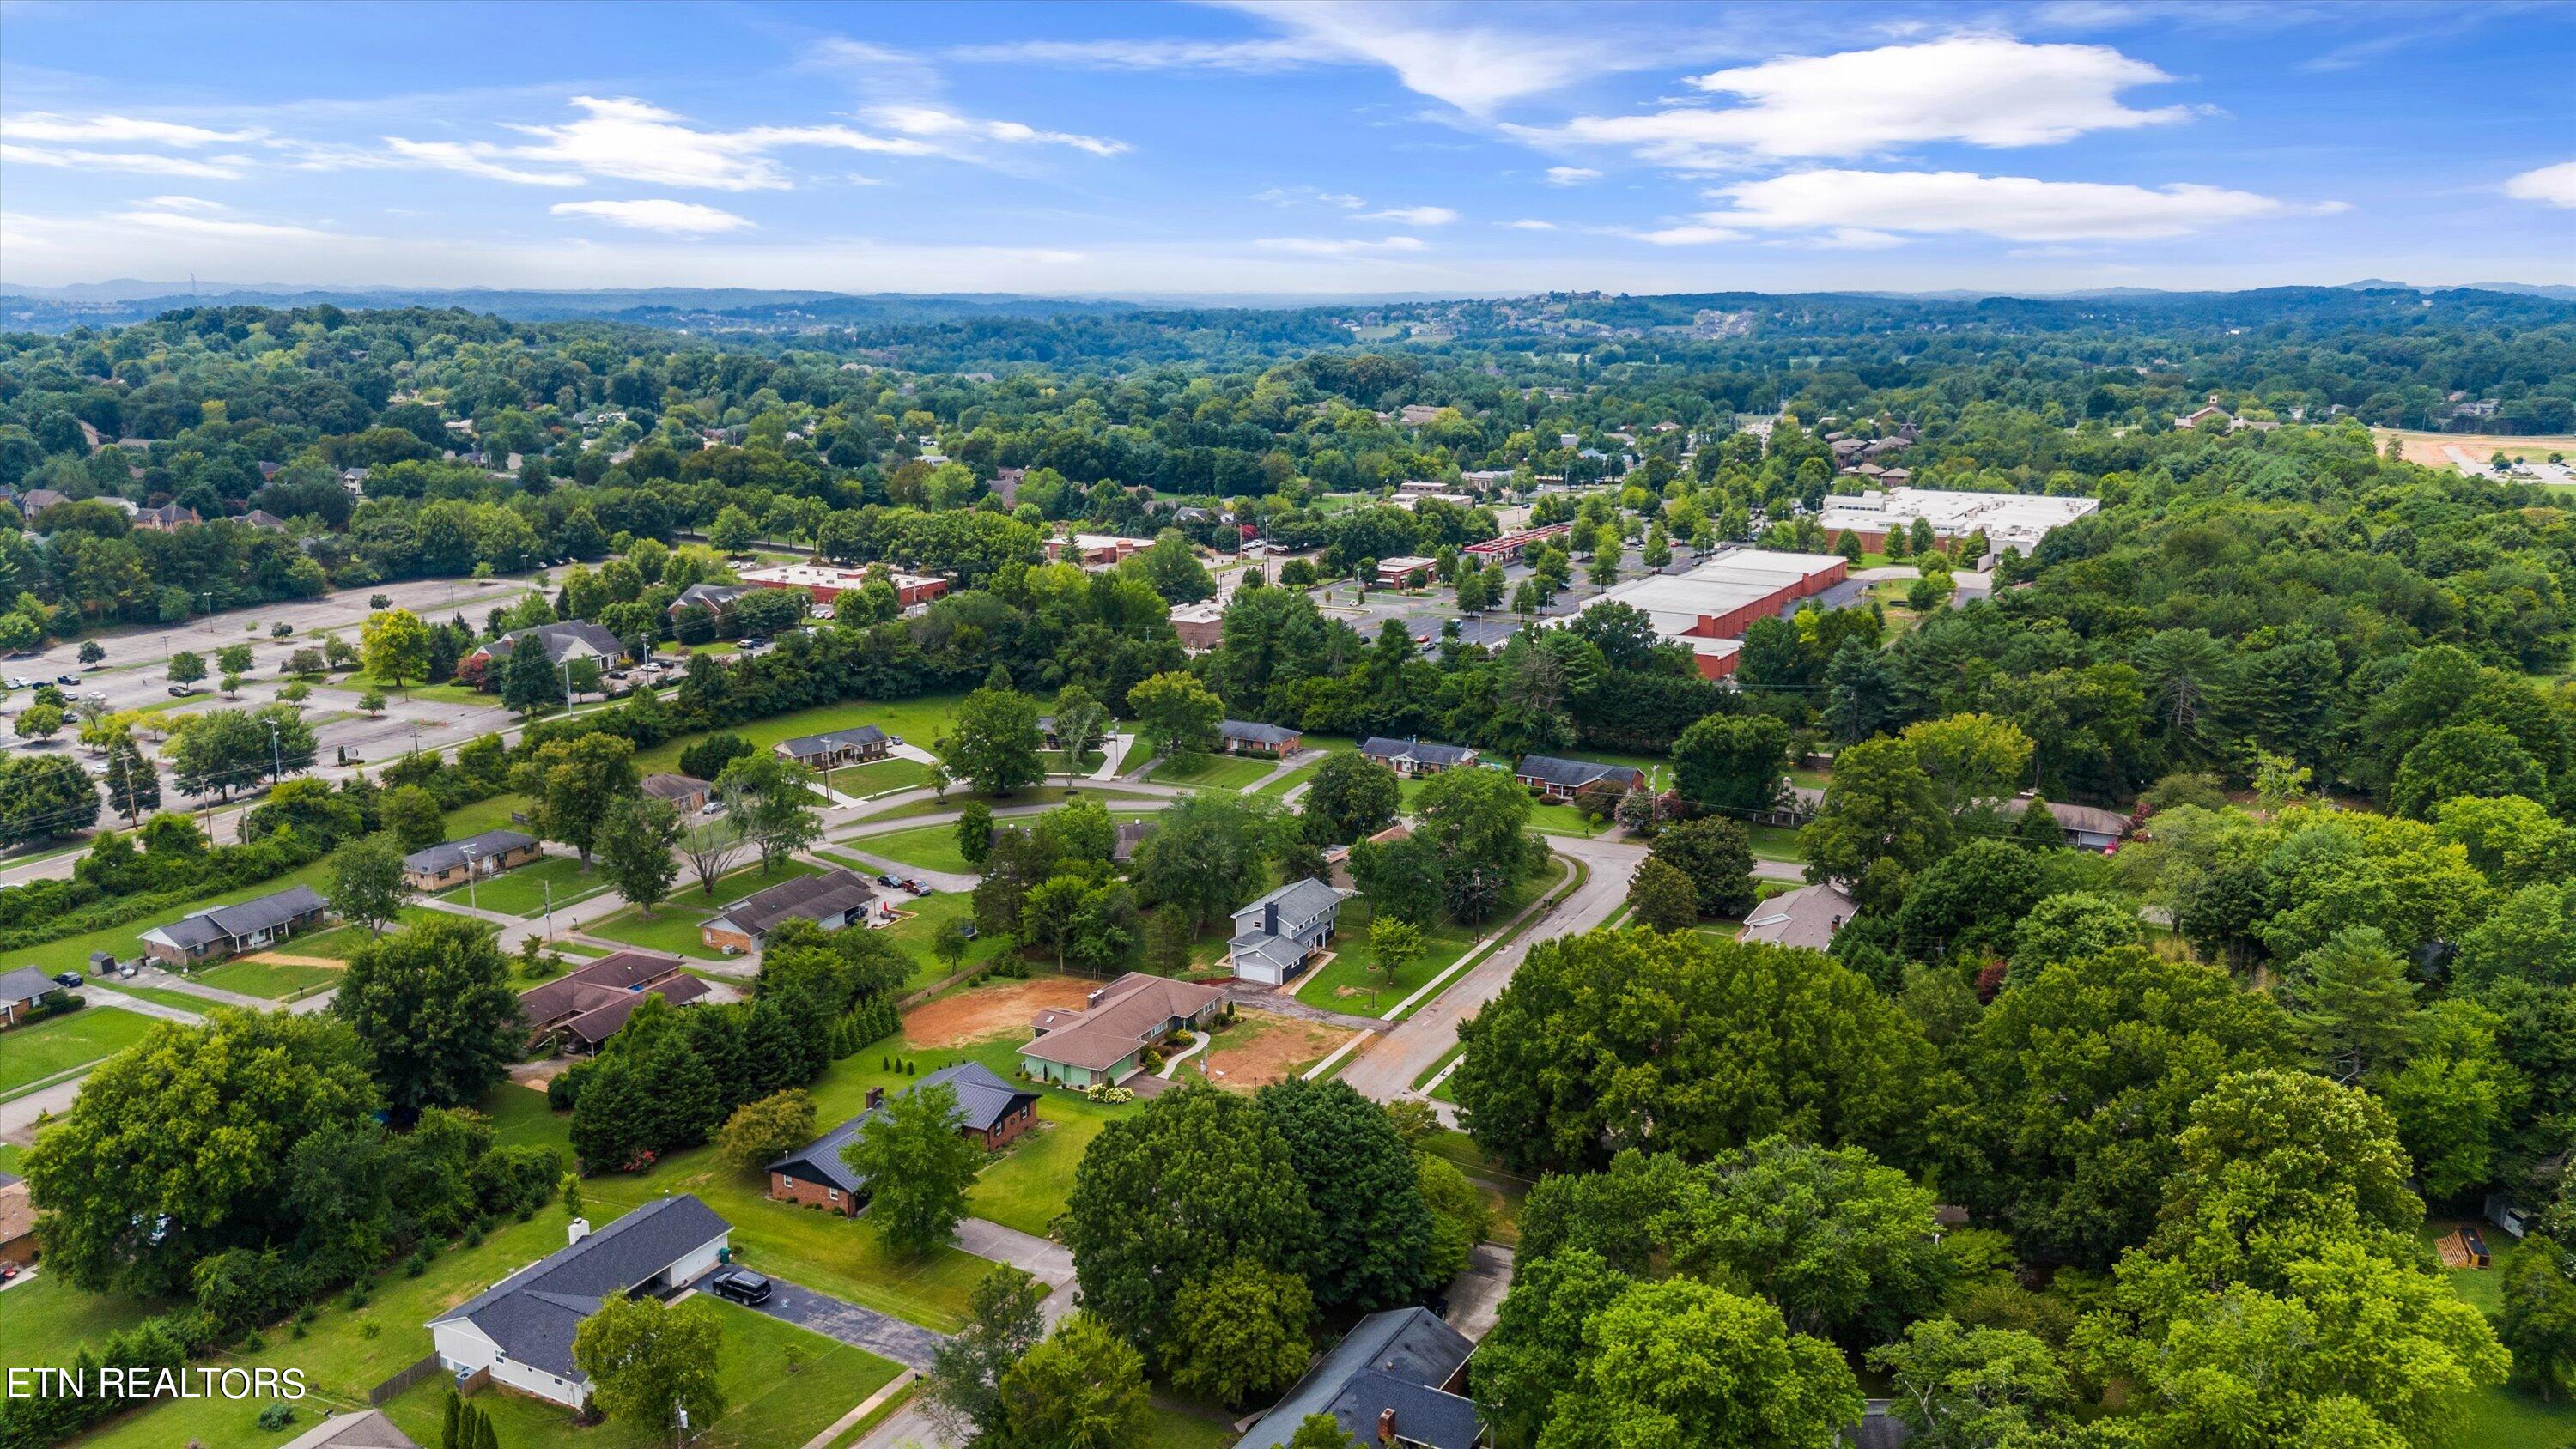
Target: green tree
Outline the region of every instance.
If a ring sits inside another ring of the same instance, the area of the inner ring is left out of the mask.
[[[159,770],[146,758],[129,730],[118,729],[107,744],[105,784],[109,806],[125,817],[129,825],[160,807],[162,795]]]
[[[720,510],[708,530],[708,543],[719,552],[730,555],[748,552],[758,539],[758,528],[747,511],[737,505],[727,504]]]
[[[1269,815],[1262,804],[1242,797],[1205,793],[1175,801],[1158,813],[1156,828],[1136,849],[1130,872],[1148,902],[1177,911],[1195,929],[1261,893],[1270,880]]]
[[[2559,1393],[2576,1393],[2576,1279],[2567,1254],[2552,1239],[2534,1234],[2525,1238],[2502,1272],[2502,1311],[2496,1327],[2501,1341],[2512,1354],[2515,1375],[2539,1389],[2544,1399],[2552,1399]]]
[[[973,691],[957,706],[949,734],[937,741],[936,749],[953,776],[972,780],[978,790],[990,795],[1006,795],[1043,778],[1036,707],[1029,697],[1013,689],[987,686]]]
[[[246,675],[252,672],[255,666],[255,659],[252,646],[246,643],[236,643],[227,645],[216,651],[216,667],[227,675]],[[84,663],[97,662],[85,659]]]
[[[1316,1412],[1307,1415],[1299,1424],[1296,1431],[1287,1442],[1286,1449],[1356,1449],[1357,1441],[1343,1431],[1337,1420],[1330,1413]]]
[[[1787,792],[1785,773],[1792,737],[1785,721],[1768,714],[1708,715],[1685,728],[1672,746],[1675,788],[1704,810],[1741,817],[1761,814],[1775,808]]]
[[[576,1329],[572,1346],[573,1362],[591,1382],[594,1403],[606,1417],[648,1434],[671,1430],[675,1444],[682,1441],[684,1426],[711,1426],[726,1407],[717,1371],[723,1330],[719,1311],[706,1299],[692,1299],[668,1306],[656,1298],[608,1296]]]
[[[46,702],[38,702],[21,711],[14,724],[15,731],[24,738],[37,741],[48,740],[62,729],[66,721],[65,711],[58,705]]]
[[[1675,868],[1690,886],[1698,915],[1740,918],[1750,913],[1759,898],[1748,834],[1742,824],[1722,818],[1708,817],[1673,824],[1657,835],[1650,849],[1649,860]]]
[[[1184,758],[1214,749],[1224,709],[1223,702],[1190,674],[1174,671],[1155,674],[1134,685],[1128,692],[1129,706],[1136,714],[1138,734],[1152,754]]]
[[[1401,804],[1401,785],[1393,770],[1381,762],[1353,751],[1331,754],[1315,771],[1300,805],[1307,837],[1318,844],[1346,844],[1382,830],[1394,821]]]
[[[870,1214],[889,1248],[913,1258],[948,1242],[965,1210],[965,1194],[983,1168],[984,1152],[979,1141],[959,1133],[954,1126],[959,1110],[955,1089],[941,1083],[913,1088],[889,1099],[842,1149],[844,1160],[870,1185]]]
[[[386,925],[398,919],[411,893],[405,878],[402,855],[395,841],[381,833],[349,841],[334,852],[330,862],[327,896],[334,914],[351,923],[366,925],[372,934],[381,936]]]
[[[1071,788],[1075,779],[1085,771],[1084,759],[1102,745],[1111,719],[1108,709],[1087,690],[1078,685],[1067,685],[1058,695],[1053,708],[1052,725],[1064,762],[1067,788]]]
[[[754,1174],[813,1139],[817,1111],[809,1093],[801,1088],[790,1088],[746,1103],[735,1109],[718,1132],[718,1154],[739,1173]]]
[[[2041,868],[2029,853],[1997,840],[1974,837],[1927,868],[1909,884],[1897,918],[1899,945],[1913,958],[1930,961],[1952,951],[1970,956],[2010,945],[2011,934],[2038,898],[2041,887]]]
[[[367,675],[399,689],[405,680],[427,676],[431,649],[431,631],[419,617],[406,609],[388,609],[371,614],[361,627],[360,657]]]
[[[595,842],[602,872],[619,894],[649,917],[654,906],[667,898],[679,875],[680,863],[674,852],[683,839],[684,826],[668,801],[642,796],[615,801],[598,826]]]
[[[1799,833],[1809,881],[1855,884],[1873,863],[1885,858],[1908,872],[1922,869],[1945,852],[1951,840],[1951,823],[1914,749],[1900,741],[1879,738],[1841,750],[1817,814]]]
[[[2393,812],[2415,819],[2428,818],[2440,804],[2461,797],[2544,797],[2548,790],[2547,772],[2510,732],[2492,723],[2465,723],[2433,730],[2406,753],[2389,788],[2388,804]]]
[[[330,1010],[351,1026],[369,1051],[387,1103],[398,1110],[472,1104],[500,1080],[523,1046],[525,1026],[508,979],[508,965],[488,924],[461,917],[433,916],[393,934],[365,942],[352,956]]]
[[[1375,967],[1384,976],[1386,988],[1391,992],[1398,988],[1401,971],[1420,957],[1423,947],[1420,929],[1400,917],[1388,915],[1375,918],[1370,923],[1368,939]]]
[[[1694,925],[1699,917],[1698,895],[1690,879],[1675,867],[1650,855],[1631,876],[1626,900],[1637,924],[1661,932],[1678,931]]]
[[[2089,892],[2069,892],[2040,898],[2015,929],[2012,947],[2013,969],[2024,974],[2050,966],[2080,961],[2118,947],[2140,944],[2144,937],[2135,905],[2118,899]]]
[[[167,676],[174,684],[191,685],[207,677],[207,666],[203,656],[195,652],[182,650],[174,652],[168,657]]]
[[[1321,1230],[1284,1137],[1252,1100],[1194,1083],[1146,1102],[1140,1111],[1108,1122],[1079,1162],[1059,1234],[1073,1255],[1086,1312],[1124,1337],[1156,1352],[1174,1330],[1174,1299],[1178,1289],[1238,1260],[1293,1272],[1314,1252]]]
[[[1263,1087],[1255,1097],[1262,1115],[1280,1134],[1319,1227],[1314,1252],[1303,1269],[1316,1285],[1316,1301],[1327,1312],[1368,1311],[1404,1305],[1439,1285],[1425,1270],[1435,1228],[1413,1155],[1383,1110],[1345,1084],[1293,1078]]]
[[[1526,876],[1543,856],[1545,848],[1526,832],[1533,807],[1528,793],[1513,779],[1497,770],[1461,769],[1440,772],[1421,784],[1415,800],[1415,836],[1440,861],[1450,915],[1470,925],[1491,918],[1503,909],[1513,885]]]
[[[2325,944],[2297,959],[2290,971],[2297,1020],[2318,1066],[2336,1081],[2350,1084],[2401,1061],[2414,1030],[2416,984],[2408,978],[2407,966],[2375,927],[2352,927],[2338,933]]]
[[[140,1040],[93,1068],[69,1111],[27,1152],[22,1169],[35,1200],[44,1204],[46,1271],[88,1291],[162,1295],[184,1292],[198,1260],[236,1246],[258,1249],[293,1240],[299,1225],[290,1194],[292,1147],[317,1133],[369,1129],[383,1100],[366,1069],[366,1049],[344,1020],[278,1011],[256,1014],[218,1008],[197,1026],[155,1022]],[[134,1225],[167,1220],[172,1231],[138,1236]]]
[[[500,668],[500,694],[505,708],[526,717],[566,703],[565,680],[535,634],[522,636],[504,658]]]
[[[948,1439],[964,1443],[991,1436],[998,1442],[1007,1429],[1000,1385],[1007,1374],[1046,1335],[1040,1309],[1048,1291],[1045,1285],[1021,1269],[999,1264],[978,1280],[970,1295],[967,1324],[938,1344],[925,1380],[926,1409]]]
[[[418,851],[443,840],[445,831],[444,812],[435,795],[421,785],[405,784],[387,788],[378,798],[378,817],[384,829],[406,851]]]
[[[635,798],[641,785],[631,740],[601,732],[545,742],[533,756],[512,767],[511,786],[534,801],[533,824],[540,835],[573,847],[587,866],[603,822],[618,801]]]
[[[15,844],[42,840],[87,829],[96,823],[102,805],[98,787],[73,758],[22,754],[0,759],[0,844]]]
[[[1588,1449],[1605,1444],[1729,1445],[1750,1449],[1803,1449],[1827,1443],[1863,1411],[1861,1389],[1839,1352],[1821,1340],[1787,1332],[1775,1307],[1690,1278],[1634,1285],[1584,1323],[1582,1342],[1587,1356],[1573,1385],[1559,1397],[1537,1442],[1538,1449]]]
[[[1914,751],[1944,809],[1953,814],[1971,804],[2009,798],[2027,778],[2033,746],[2029,737],[2010,720],[1969,712],[1907,726],[1901,737]]]
[[[1140,1355],[1104,1324],[1084,1311],[1065,1318],[1045,1341],[1028,1350],[1000,1378],[999,1393],[1003,1430],[996,1438],[1001,1449],[1129,1449],[1148,1440],[1152,1410]]]
[[[993,813],[989,805],[979,800],[969,800],[963,808],[954,828],[960,856],[971,865],[980,870],[988,863],[993,851],[995,826]]]
[[[1306,1369],[1311,1353],[1309,1330],[1315,1307],[1304,1279],[1247,1260],[1222,1266],[1206,1280],[1182,1287],[1174,1300],[1174,1331],[1166,1350],[1173,1386],[1191,1395],[1233,1406],[1265,1399],[1294,1382]]]
[[[1932,1318],[1909,1324],[1903,1339],[1870,1350],[1867,1363],[1889,1377],[1891,1413],[1913,1431],[1909,1442],[1930,1449],[1984,1449],[1988,1446],[2046,1442],[2040,1437],[2059,1414],[2073,1407],[2075,1394],[2050,1344],[2028,1333],[1991,1327],[1972,1327],[1951,1319]]]
[[[758,852],[764,872],[772,872],[819,839],[822,832],[812,771],[767,753],[760,753],[730,761],[714,783],[726,806],[726,814],[746,841]]]

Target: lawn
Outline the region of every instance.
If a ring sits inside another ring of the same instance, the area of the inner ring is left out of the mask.
[[[689,1441],[700,1449],[738,1449],[801,1444],[899,1375],[901,1366],[792,1324],[707,1296],[719,1312],[723,1326],[717,1361],[718,1382],[728,1408],[714,1424]],[[641,1449],[670,1442],[666,1430],[643,1431],[615,1423],[578,1429],[570,1413],[536,1399],[490,1391],[472,1401],[491,1414],[500,1443],[533,1446],[575,1439],[593,1449]],[[386,1404],[387,1415],[421,1444],[435,1444],[448,1385],[435,1375]]]
[[[1528,828],[1537,833],[1592,838],[1611,828],[1607,822],[1597,826],[1587,820],[1579,810],[1567,803],[1543,801],[1533,797]],[[1414,813],[1419,792],[1426,782],[1423,777],[1403,780],[1400,786],[1400,810],[1407,814]]]
[[[719,913],[722,906],[797,876],[815,873],[821,868],[805,861],[783,861],[774,873],[764,873],[756,865],[718,880],[713,895],[702,894],[693,879],[685,879],[675,896],[656,907],[648,918],[639,907],[629,906],[600,921],[583,928],[584,933],[647,949],[682,955],[708,955],[712,951],[701,942],[700,926]]]
[[[1798,846],[1798,830],[1790,827],[1755,823],[1745,825],[1751,854],[1758,859],[1789,863],[1803,863],[1804,857]]]
[[[1156,766],[1148,778],[1157,783],[1213,790],[1240,791],[1269,774],[1279,763],[1274,759],[1208,753],[1182,758],[1168,758]]]
[[[1235,1442],[1237,1436],[1228,1426],[1215,1423],[1178,1410],[1159,1406],[1151,1407],[1149,1427],[1141,1449],[1224,1449]]]
[[[2576,1402],[2545,1402],[2518,1383],[2481,1390],[2465,1402],[2457,1415],[2454,1443],[2483,1445],[2517,1445],[2576,1444]],[[2487,1269],[2464,1269],[2443,1273],[2455,1294],[2493,1319],[2500,1312],[2503,1274],[2522,1245],[2500,1229],[2480,1223],[2494,1265]],[[2460,1224],[2457,1219],[2434,1219],[2423,1224],[2418,1235],[2427,1246]]]
[[[342,977],[338,968],[241,959],[193,972],[190,979],[209,987],[281,1002],[321,989],[335,987]]]
[[[284,948],[286,954],[329,958],[342,961],[350,960],[360,947],[379,937],[367,926],[351,924],[335,927],[310,935],[293,938]],[[411,928],[428,919],[458,919],[454,914],[415,904],[405,906],[397,920],[388,928],[388,932]]]
[[[1324,762],[1333,755],[1353,752],[1356,747],[1333,747],[1321,750],[1314,759],[1301,764],[1290,774],[1264,785],[1254,793],[1268,797],[1282,796],[1311,781]],[[1316,742],[1309,740],[1309,747],[1313,747]]]
[[[1060,750],[1041,750],[1039,756],[1042,767],[1049,776],[1062,777],[1069,767],[1067,754]],[[1077,778],[1088,776],[1095,771],[1108,759],[1102,751],[1095,749],[1085,753],[1079,762],[1072,763],[1070,767]]]
[[[327,889],[328,861],[317,861],[265,882],[205,897],[131,922],[12,951],[9,966],[39,966],[48,976],[67,970],[86,970],[92,952],[105,951],[125,960],[144,954],[139,933],[205,909],[232,904],[280,892],[300,883],[322,891]]]
[[[1402,969],[1397,984],[1389,989],[1376,966],[1376,956],[1368,938],[1367,923],[1343,916],[1334,944],[1337,954],[1330,962],[1307,973],[1294,992],[1298,1000],[1313,1007],[1373,1016],[1400,1001],[1458,960],[1477,939],[1500,928],[1545,889],[1552,889],[1565,878],[1553,861],[1546,875],[1517,883],[1505,907],[1487,922],[1472,926],[1446,920],[1422,932],[1423,951],[1419,959]]]
[[[79,1348],[134,1325],[158,1310],[180,1305],[121,1293],[93,1293],[74,1287],[64,1275],[39,1271],[33,1279],[0,1293],[0,1321],[8,1324],[9,1364],[27,1366],[70,1363]]]
[[[975,874],[977,869],[962,856],[954,822],[877,835],[854,836],[840,842],[844,847],[918,868],[960,874]]]
[[[143,1038],[155,1019],[114,1006],[93,1004],[84,1009],[0,1034],[0,1098],[62,1073],[97,1062]]]
[[[973,900],[967,893],[945,892],[918,898],[898,898],[898,908],[910,913],[906,919],[884,929],[886,936],[916,960],[916,969],[904,989],[916,990],[947,975],[948,968],[931,947],[940,928],[951,920],[972,920]],[[999,956],[1009,943],[1002,935],[981,935],[968,943],[969,947],[960,968],[980,966]]]
[[[737,734],[762,750],[784,739],[871,724],[927,750],[935,739],[947,731],[953,706],[964,696],[957,694],[942,694],[897,701],[865,701],[821,706],[739,726],[723,732]],[[691,736],[672,740],[637,755],[638,768],[646,773],[675,770],[681,750],[705,736]]]
[[[920,786],[927,781],[927,767],[918,761],[902,758],[889,758],[864,765],[833,770],[829,783],[832,790],[843,796],[858,797]]]
[[[498,695],[455,683],[431,684],[416,682],[397,688],[361,671],[336,680],[317,681],[321,687],[358,694],[372,688],[382,688],[391,701],[408,699],[453,704],[476,705],[497,710],[502,707]]]
[[[610,888],[607,879],[595,868],[584,868],[576,858],[549,856],[525,866],[437,893],[436,899],[473,908],[526,918],[544,914],[549,888],[553,905],[558,907],[588,898]]]

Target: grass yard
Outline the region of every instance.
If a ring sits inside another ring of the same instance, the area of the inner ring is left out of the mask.
[[[197,995],[174,989],[120,983],[110,987],[94,987],[88,988],[94,1000],[101,995],[111,992],[178,1009],[202,1014],[217,1004]]]
[[[953,707],[964,695],[943,694],[896,701],[862,701],[817,707],[739,726],[722,732],[736,734],[763,750],[785,739],[872,724],[927,750],[948,729]],[[669,741],[637,755],[638,769],[645,773],[675,770],[682,750],[705,736],[691,736]]]
[[[648,918],[639,907],[629,906],[582,929],[584,933],[649,950],[681,955],[707,956],[712,951],[701,942],[700,927],[729,903],[798,876],[816,873],[820,868],[805,861],[783,861],[774,873],[764,873],[756,866],[719,879],[712,895],[702,894],[693,879],[685,879],[675,895],[655,908]]]
[[[953,920],[972,920],[973,899],[966,893],[946,892],[918,898],[898,897],[899,908],[911,914],[895,925],[883,928],[887,937],[914,959],[917,967],[904,989],[916,990],[947,975],[949,968],[931,949],[941,927]],[[1000,935],[981,935],[968,943],[968,951],[960,963],[961,969],[982,966],[1000,955],[1009,943]]]
[[[93,1003],[84,1009],[0,1034],[0,1097],[10,1096],[36,1083],[101,1060],[143,1038],[155,1019],[117,1007]]]
[[[559,907],[594,896],[609,888],[609,882],[596,868],[584,868],[576,858],[548,856],[528,865],[437,893],[435,899],[525,918],[543,915],[550,887],[554,906]]]
[[[1151,1408],[1149,1427],[1141,1449],[1224,1449],[1235,1442],[1236,1436],[1231,1428],[1178,1410],[1157,1405]]]
[[[336,986],[341,978],[340,969],[301,963],[237,959],[191,973],[189,979],[209,987],[282,1002],[318,990]]]
[[[1260,780],[1278,766],[1275,759],[1208,753],[1181,759],[1168,758],[1158,765],[1148,778],[1157,783],[1213,790],[1239,791]]]
[[[1612,828],[1609,822],[1596,826],[1570,803],[1544,801],[1533,797],[1528,829],[1541,834],[1593,838]],[[1415,812],[1419,793],[1428,780],[1418,777],[1402,780],[1400,787],[1400,811],[1409,815]]]
[[[0,1322],[7,1323],[11,1365],[68,1365],[80,1347],[127,1328],[158,1311],[182,1305],[120,1293],[96,1294],[74,1287],[63,1275],[39,1271],[34,1278],[0,1293]]]
[[[1804,857],[1797,844],[1798,831],[1793,828],[1774,825],[1752,823],[1745,826],[1751,853],[1755,858],[1788,863],[1803,863]]]
[[[859,766],[836,769],[831,773],[830,783],[832,790],[841,795],[854,798],[924,785],[928,777],[927,767],[918,761],[902,758],[890,758]]]
[[[1546,887],[1552,888],[1563,876],[1553,869],[1544,878],[1522,881],[1512,892],[1509,903],[1490,921],[1472,926],[1446,920],[1422,933],[1423,955],[1403,969],[1392,989],[1378,970],[1365,923],[1344,921],[1334,943],[1338,954],[1326,964],[1307,973],[1294,992],[1297,1000],[1314,1007],[1372,1016],[1392,1006],[1452,964],[1481,936],[1500,927]]]
[[[286,945],[285,953],[290,955],[324,957],[345,962],[353,957],[359,948],[378,937],[365,926],[352,924],[335,927],[310,935],[292,938]],[[387,931],[408,929],[427,919],[455,919],[453,914],[414,904],[404,907],[400,917]]]
[[[2482,1390],[2466,1401],[2456,1417],[2453,1443],[2482,1445],[2576,1445],[2576,1401],[2546,1402],[2519,1383]],[[2443,1274],[2456,1295],[2493,1319],[2501,1310],[2503,1273],[2521,1249],[2521,1243],[2492,1225],[2480,1224],[2494,1265],[2490,1268],[2452,1270]],[[2420,1226],[2419,1237],[2428,1247],[2460,1224],[2458,1219],[2432,1219]]]
[[[962,856],[954,823],[944,823],[891,833],[848,838],[841,842],[847,848],[919,868],[961,874],[974,874],[977,870]]]
[[[1315,758],[1302,764],[1292,773],[1262,786],[1253,793],[1268,797],[1280,797],[1311,781],[1324,762],[1334,755],[1355,752],[1355,746],[1336,745],[1322,749]],[[1310,749],[1316,742],[1309,740]]]
[[[86,971],[91,952],[106,951],[125,961],[144,954],[139,933],[205,909],[232,904],[280,892],[300,883],[321,891],[328,889],[328,861],[317,861],[269,881],[213,895],[118,926],[112,926],[10,952],[9,966],[39,966],[48,976],[68,970]]]
[[[1060,750],[1041,750],[1039,756],[1044,771],[1051,777],[1062,777],[1070,767],[1077,778],[1086,777],[1098,769],[1107,759],[1107,755],[1097,748],[1085,753],[1078,762],[1069,763],[1066,753]]]
[[[415,682],[397,689],[360,670],[336,680],[317,681],[321,687],[360,695],[371,688],[382,688],[391,701],[414,700],[479,706],[497,710],[501,708],[500,695],[453,683],[431,684]]]
[[[689,1441],[702,1449],[759,1449],[763,1446],[801,1444],[899,1375],[901,1366],[798,1326],[702,1294],[720,1313],[723,1326],[717,1361],[718,1383],[728,1405],[723,1416]],[[568,1412],[534,1399],[501,1392],[477,1394],[473,1402],[491,1414],[500,1443],[536,1445],[575,1440],[594,1449],[637,1449],[668,1444],[669,1433],[610,1423],[579,1429]],[[435,1375],[389,1402],[384,1411],[423,1445],[436,1442],[448,1384]]]

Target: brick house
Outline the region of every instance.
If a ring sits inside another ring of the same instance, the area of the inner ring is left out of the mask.
[[[536,838],[519,831],[503,828],[435,845],[402,857],[405,882],[415,891],[434,892],[464,883],[470,878],[486,878],[535,861],[543,856],[542,846]]]
[[[519,994],[519,1008],[531,1043],[560,1035],[567,1051],[592,1052],[617,1032],[647,996],[660,996],[676,1005],[692,1004],[710,993],[707,983],[683,970],[679,958],[643,952],[621,950]]]
[[[234,905],[210,908],[143,932],[138,936],[151,960],[166,966],[189,967],[266,948],[288,939],[295,932],[319,925],[328,915],[328,902],[308,886],[298,885],[287,890]]]
[[[769,931],[788,919],[810,919],[827,933],[864,921],[881,908],[877,890],[858,874],[841,867],[816,874],[794,878],[735,902],[700,928],[704,945],[737,953],[759,949]]]
[[[851,1217],[863,1210],[872,1196],[867,1180],[844,1160],[841,1152],[884,1107],[884,1088],[869,1088],[866,1111],[840,1124],[806,1147],[769,1165],[767,1196],[774,1200],[827,1209]],[[979,1063],[968,1061],[937,1070],[905,1090],[907,1095],[932,1086],[949,1086],[958,1100],[953,1119],[960,1134],[976,1139],[989,1151],[999,1151],[1035,1125],[1037,1094],[1013,1086]]]

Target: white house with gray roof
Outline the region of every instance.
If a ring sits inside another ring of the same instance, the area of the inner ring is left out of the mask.
[[[1238,980],[1281,986],[1305,969],[1324,948],[1336,929],[1337,912],[1344,893],[1323,880],[1304,878],[1282,886],[1232,913],[1236,929],[1229,943],[1229,959]]]
[[[645,1204],[594,1233],[582,1219],[574,1219],[568,1246],[511,1275],[493,1287],[427,1323],[438,1359],[465,1392],[492,1382],[580,1411],[587,1404],[592,1385],[573,1360],[572,1343],[579,1324],[613,1297],[661,1293],[684,1286],[716,1266],[729,1244],[730,1224],[693,1195],[682,1194]]]
[[[328,902],[308,886],[298,885],[287,890],[240,903],[204,910],[138,934],[150,958],[164,965],[190,966],[272,946],[286,940],[292,933],[321,923],[328,916]]]

